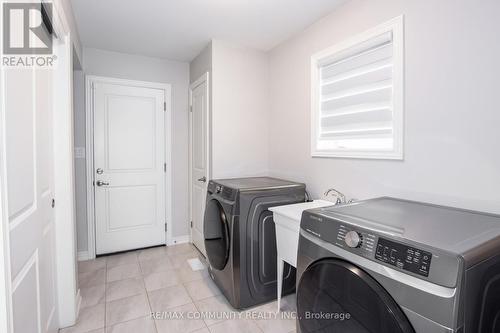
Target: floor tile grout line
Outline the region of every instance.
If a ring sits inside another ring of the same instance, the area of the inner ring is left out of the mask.
[[[139,276],[112,281],[109,282],[112,283],[126,280],[130,280],[134,279],[137,280],[141,280],[145,295],[148,302],[148,306],[150,311],[149,317],[151,317],[151,313],[152,311],[150,302],[149,297],[146,290],[144,279],[144,277],[142,273],[141,267],[139,264],[137,251],[134,251],[136,256],[138,266],[141,273]],[[139,319],[148,317],[149,316],[139,317],[135,318],[121,322],[115,323],[112,325],[107,326],[106,319],[106,311],[108,304],[107,299],[107,295],[105,295],[105,329],[106,331],[108,327],[111,327],[117,325],[121,323],[127,322]],[[134,297],[142,294],[135,294],[137,295],[133,295],[121,298],[111,301],[109,302],[117,301],[130,297]],[[156,324],[153,320],[154,328],[155,326],[155,331],[158,332],[156,325]],[[122,265],[117,265],[119,266],[110,267],[112,268],[120,266],[124,266]],[[106,283],[106,291],[107,289],[107,284],[109,283]],[[106,264],[106,268],[107,270],[107,266]],[[124,264],[127,265],[129,264]]]
[[[121,300],[127,298],[137,296],[143,294],[141,293],[136,293],[138,294],[133,294],[122,297],[121,297],[107,301],[107,299],[106,298],[106,303],[110,303]],[[105,284],[107,285],[110,284],[114,284],[129,280],[142,280],[142,276],[137,276],[139,277],[133,277],[120,280],[113,281],[109,283]],[[145,287],[144,290],[146,293]],[[106,289],[107,291],[107,287],[106,285]]]
[[[196,310],[201,314],[201,310],[200,309],[196,303],[197,302],[193,300],[193,304]],[[201,319],[204,325],[204,328],[206,328],[210,331],[208,326],[204,319]],[[198,329],[198,330],[202,330],[200,329],[202,328]]]
[[[106,258],[105,273],[105,285],[104,306],[104,333],[106,333],[107,329],[107,322],[106,324],[107,316],[107,267],[108,261]]]
[[[109,282],[110,283],[114,283],[126,280],[133,280],[133,279],[137,280],[140,278],[142,282],[145,292],[145,288],[144,281],[142,275],[143,274],[138,275],[140,276],[130,277],[123,279],[112,281]],[[137,249],[136,251],[128,252],[129,253],[134,253],[135,255],[135,262],[138,266],[140,271],[140,267],[139,263]],[[136,320],[143,317],[139,317],[110,325],[109,327],[122,323],[127,322],[134,320]],[[118,301],[124,299],[128,297],[132,297],[140,295],[141,294],[135,294],[137,295],[132,295],[125,297],[119,298],[111,301],[109,302]],[[121,266],[133,264],[134,263],[130,263],[128,264],[119,265],[115,266],[109,268],[113,268]],[[106,296],[106,309],[108,305],[107,296],[106,294]],[[148,305],[151,311],[151,307],[148,299]],[[107,281],[106,282],[106,292],[107,290],[107,286],[108,282]],[[105,327],[108,328],[108,324],[105,324]],[[147,298],[147,294],[146,292],[146,296]]]
[[[114,266],[110,267],[106,267],[107,271],[109,269],[113,269],[119,267],[132,265],[136,264],[140,267],[139,261],[137,261],[135,262],[127,263]]]
[[[146,290],[146,286],[145,282],[144,277],[145,276],[141,275],[144,289],[145,291],[146,299],[147,299],[150,312],[149,317],[153,320],[153,324],[154,328],[157,333],[159,332],[158,328],[156,324],[156,320],[152,317],[153,311],[148,291]]]
[[[105,331],[108,328],[110,328],[117,325],[130,322],[140,319],[144,318],[148,318],[150,316],[142,316],[135,318],[126,320],[124,321],[118,322],[112,325],[104,327]],[[156,327],[155,328],[156,330]]]
[[[108,297],[107,293],[108,287],[108,278],[107,280],[108,270],[118,266],[131,265],[128,263],[124,263],[124,264],[111,267],[107,267],[109,263],[108,258],[111,256],[102,256],[105,262],[104,267],[92,271],[92,272],[96,271],[103,270],[104,274],[104,302],[103,306],[104,310],[104,323],[102,329],[107,330],[108,328],[121,323],[139,319],[144,317],[140,317],[113,324],[108,326],[107,321]],[[144,273],[140,264],[142,261],[139,260],[139,249],[134,253],[136,258],[135,262],[138,266],[140,274],[136,277],[130,277],[113,281],[110,281],[110,283],[131,279],[141,279],[143,288],[148,302],[149,310],[152,311],[151,302],[149,297],[149,293],[146,288],[145,277]],[[183,281],[180,277],[177,285],[181,285],[186,291],[188,297],[197,311],[200,311],[196,304],[196,302],[189,293],[186,286],[189,283],[206,279],[206,277],[202,277],[199,279],[194,279],[190,281]],[[192,256],[196,257],[198,253],[191,253],[192,246],[189,251],[173,254],[171,254],[172,257],[177,256],[185,257],[193,255]],[[177,271],[182,269],[183,263],[179,265],[173,265],[167,270]],[[202,298],[197,301],[201,301],[211,297],[219,296],[220,294]],[[156,332],[159,332],[155,320],[154,325]],[[101,285],[100,284],[87,286],[85,287],[96,287]],[[209,329],[207,324],[203,321],[204,328]],[[166,259],[172,260],[167,252]],[[148,259],[149,260],[153,260],[156,258]],[[188,259],[182,258],[183,261]],[[172,306],[168,309],[174,308]],[[154,272],[156,273],[161,273],[162,272]],[[161,257],[155,259],[161,259]],[[131,297],[136,295],[132,295]],[[124,298],[120,298],[119,300]],[[95,305],[101,304],[99,303]],[[190,303],[186,303],[185,305]]]

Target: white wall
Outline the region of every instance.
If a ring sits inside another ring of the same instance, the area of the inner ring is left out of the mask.
[[[187,63],[134,55],[125,54],[95,49],[85,48],[83,52],[84,58],[84,70],[86,75],[94,75],[126,79],[165,83],[172,84],[173,122],[172,154],[173,190],[173,209],[172,234],[174,238],[188,235],[188,222],[189,218],[188,209],[188,97],[189,75],[189,64]],[[79,243],[85,243],[86,234],[79,228]],[[78,249],[85,250],[87,246],[83,246]]]
[[[212,83],[212,178],[224,178],[263,175],[267,174],[268,170],[269,97],[268,92],[268,56],[263,52],[257,51],[232,45],[215,39],[212,43],[212,70],[213,74]]]
[[[498,101],[498,86],[500,47],[498,42],[500,2],[495,0],[476,1],[460,0],[404,0],[352,0],[299,35],[270,51],[270,95],[271,101],[269,146],[270,171],[272,175],[306,182],[313,195],[318,196],[327,188],[333,186],[356,198],[364,198],[387,195],[500,213],[500,196],[497,188],[500,183],[500,157],[498,146],[500,139]],[[310,158],[310,55],[316,52],[401,14],[405,14],[405,161]]]
[[[212,41],[190,62],[190,83],[194,82],[204,74],[208,71],[211,79],[212,65]]]

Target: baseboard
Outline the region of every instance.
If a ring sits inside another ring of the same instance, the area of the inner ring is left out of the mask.
[[[81,291],[81,289],[78,289],[76,297],[76,305],[77,303],[76,312],[76,320],[78,317],[80,312],[82,300]]]
[[[175,245],[179,244],[188,243],[190,242],[190,237],[189,235],[186,235],[182,236],[172,237],[170,244],[166,244],[169,245]]]
[[[79,251],[77,254],[77,260],[80,261],[84,261],[89,260],[89,256],[88,251]]]
[[[46,326],[45,332],[50,333],[56,333],[60,330],[56,327],[58,327],[58,323],[57,325],[56,320],[57,319],[55,315],[56,309],[56,307],[54,306],[49,315]]]

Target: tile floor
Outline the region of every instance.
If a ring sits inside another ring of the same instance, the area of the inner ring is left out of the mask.
[[[190,243],[166,247],[161,247],[102,257],[90,261],[78,262],[79,282],[82,299],[79,317],[75,326],[60,330],[60,333],[174,333],[178,332],[187,333],[191,332],[204,333],[234,332],[257,333],[287,333],[295,331],[295,320],[289,317],[295,308],[293,295],[286,297],[282,302],[282,313],[276,313],[276,301],[244,311],[233,310],[215,284],[209,279],[207,269],[193,271],[186,260],[198,257],[203,261],[197,250]]]

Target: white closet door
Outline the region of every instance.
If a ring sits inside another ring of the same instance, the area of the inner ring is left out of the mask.
[[[5,137],[7,172],[8,223],[10,235],[10,260],[12,283],[11,294],[13,315],[12,319],[14,332],[43,332],[55,330],[57,317],[55,303],[55,241],[54,214],[52,206],[53,191],[52,98],[52,71],[43,69],[16,69],[5,69],[5,111],[6,130]]]

